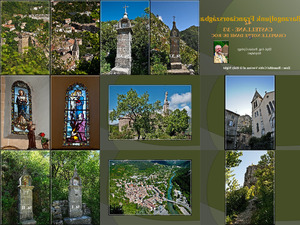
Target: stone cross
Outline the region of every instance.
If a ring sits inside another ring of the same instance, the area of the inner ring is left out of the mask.
[[[23,175],[20,177],[19,182],[19,216],[21,224],[30,224],[35,225],[37,221],[33,220],[33,206],[32,201],[33,203],[32,191],[34,187],[33,185],[32,187],[32,179],[30,175],[27,172],[26,168],[24,168]]]
[[[126,6],[122,7],[125,9],[125,13],[127,13],[126,10],[126,8],[130,7],[125,5],[127,4],[124,5]]]

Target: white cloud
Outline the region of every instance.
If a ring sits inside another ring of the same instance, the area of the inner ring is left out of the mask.
[[[170,99],[171,99],[170,102],[174,103],[172,104],[177,104],[190,103],[191,101],[191,92],[186,92],[188,93],[179,94],[175,93],[177,94],[172,95]]]
[[[185,109],[190,117],[191,115],[191,108],[188,106],[186,106],[180,109],[181,110]]]
[[[191,92],[186,92],[188,93],[177,94],[179,93],[173,94],[170,98],[170,104],[169,108],[172,110],[178,109],[179,108],[183,108],[187,106],[187,105],[191,103]]]

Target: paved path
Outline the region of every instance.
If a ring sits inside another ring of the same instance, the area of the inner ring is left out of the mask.
[[[250,200],[248,205],[246,209],[241,213],[238,215],[233,225],[250,225],[251,223],[251,219],[252,215],[255,210],[255,202],[256,198]]]

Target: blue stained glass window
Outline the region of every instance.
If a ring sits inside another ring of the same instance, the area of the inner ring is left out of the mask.
[[[88,92],[86,87],[82,84],[77,83],[72,85],[68,88],[66,92],[65,103],[65,111],[64,142],[64,146],[82,146],[89,145],[90,138],[89,131],[89,111]]]
[[[31,122],[32,120],[32,108],[31,95],[31,91],[29,87],[25,82],[21,81],[17,81],[13,83],[11,91],[12,93],[12,98],[11,105],[12,103],[11,116],[11,132],[14,134],[27,134],[28,132],[27,126],[30,120]]]

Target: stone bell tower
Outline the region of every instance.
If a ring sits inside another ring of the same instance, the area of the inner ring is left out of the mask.
[[[29,36],[28,34],[20,33],[18,35],[18,52],[22,54],[26,51],[25,50],[29,47]]]
[[[163,107],[163,114],[164,116],[169,114],[169,103],[167,97],[168,99],[168,91],[167,93],[166,91],[165,96]]]
[[[27,172],[26,168],[24,168],[23,174],[19,179],[19,215],[20,223],[25,225],[34,225],[37,223],[36,222],[33,218],[33,200],[32,191],[34,187],[33,185],[32,187],[32,179],[30,175]]]
[[[115,61],[115,66],[111,71],[110,73],[115,75],[119,74],[130,75],[131,73],[131,64],[132,60],[131,53],[132,32],[132,27],[126,11],[127,6],[125,4],[125,12],[123,18],[120,19],[117,26],[117,53]]]
[[[72,54],[73,58],[77,61],[79,60],[79,46],[77,41],[75,37],[75,39],[74,44],[72,50]]]

